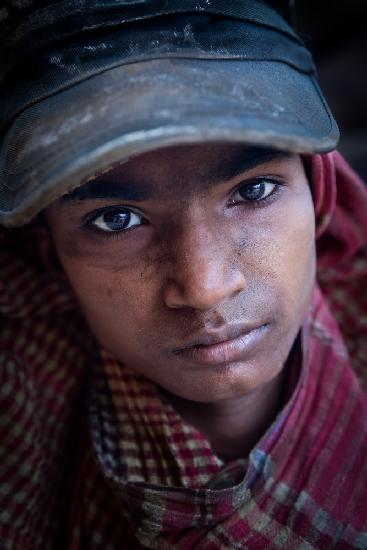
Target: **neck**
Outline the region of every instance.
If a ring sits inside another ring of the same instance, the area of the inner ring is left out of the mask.
[[[168,398],[183,419],[204,434],[210,443],[214,453],[223,460],[227,461],[247,457],[250,452],[274,420],[281,407],[284,387],[284,369],[265,386],[257,389],[248,394],[213,403],[205,403],[189,401],[168,393]]]

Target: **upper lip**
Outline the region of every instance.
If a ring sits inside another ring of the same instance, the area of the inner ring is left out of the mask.
[[[229,341],[245,335],[265,325],[262,323],[244,323],[246,324],[225,325],[215,330],[202,330],[198,332],[187,342],[182,345],[178,348],[174,349],[174,353],[178,353],[188,349],[200,346],[207,346],[214,345]]]

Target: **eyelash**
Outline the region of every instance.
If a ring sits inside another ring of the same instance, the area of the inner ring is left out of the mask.
[[[278,194],[285,185],[284,182],[277,178],[260,176],[248,181],[240,183],[233,193],[232,198],[229,202],[230,206],[239,206],[243,204],[247,207],[254,208],[260,208],[266,206],[272,202],[276,199]],[[241,192],[240,190],[247,187],[247,188],[254,184],[256,185],[261,184],[265,185],[270,184],[274,186],[273,188],[266,196],[259,199],[253,199],[253,200],[242,198],[238,200],[234,200],[233,196]]]
[[[92,231],[100,237],[110,239],[116,238],[122,234],[125,234],[130,231],[135,227],[141,225],[145,225],[147,222],[143,215],[135,211],[131,208],[126,206],[121,206],[115,205],[110,207],[104,207],[94,211],[86,216],[83,221],[81,227],[90,231]],[[127,228],[115,231],[111,230],[112,231],[105,230],[99,227],[94,223],[101,217],[109,213],[120,212],[124,211],[127,213],[141,218],[141,224],[134,224],[131,228]]]
[[[109,239],[117,238],[120,236],[129,232],[136,227],[148,224],[147,220],[141,214],[126,206],[122,206],[114,205],[114,206],[101,208],[87,215],[82,223],[82,227],[95,232],[98,236]],[[232,196],[230,200],[227,204],[231,207],[238,206],[244,204],[248,207],[255,208],[263,207],[275,200],[284,183],[278,179],[270,177],[258,177],[238,185],[236,189],[232,192]],[[116,213],[124,211],[130,215],[140,217],[141,222],[130,227],[114,231],[100,228],[95,222],[101,217],[109,213]],[[269,184],[274,185],[273,190],[268,193],[265,197],[258,199],[246,199],[242,197],[236,200],[234,196],[239,194],[241,189],[248,188],[252,185],[257,185],[260,184],[264,185]]]

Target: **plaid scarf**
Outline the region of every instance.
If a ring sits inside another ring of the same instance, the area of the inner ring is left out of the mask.
[[[63,283],[42,270],[35,252],[30,228],[1,232],[0,273],[0,309],[3,321],[0,342],[0,548],[19,550],[102,550],[128,548],[276,549],[367,548],[367,401],[355,374],[366,384],[367,330],[367,297],[364,283],[367,272],[367,190],[337,153],[310,158],[318,236],[318,281],[291,365],[289,388],[282,410],[248,457],[223,464],[213,453],[206,437],[182,420],[154,384],[130,371],[103,350],[98,349]]]

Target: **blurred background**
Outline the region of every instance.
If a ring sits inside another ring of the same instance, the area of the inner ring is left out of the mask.
[[[342,137],[339,148],[359,174],[367,181],[367,0],[295,0],[296,10],[296,29],[314,55],[318,69],[320,84],[332,110],[341,130]]]

